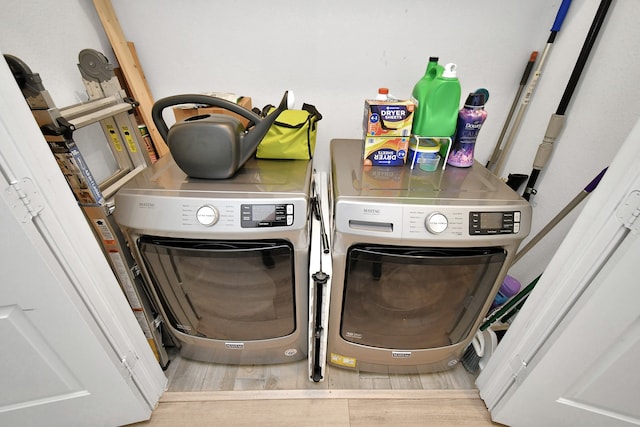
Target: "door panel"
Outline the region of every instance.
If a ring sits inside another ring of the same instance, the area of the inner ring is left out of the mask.
[[[70,294],[66,282],[69,276],[62,271],[55,258],[40,239],[33,222],[19,223],[11,213],[8,205],[0,200],[0,257],[3,261],[3,276],[0,291],[0,335],[3,340],[0,350],[0,376],[2,383],[0,394],[0,425],[115,425],[148,418],[151,408],[142,401],[131,381],[127,369],[114,360],[117,356],[91,325],[91,317],[76,297]]]
[[[15,408],[44,404],[58,400],[68,399],[90,394],[84,390],[59,356],[28,318],[23,310],[16,305],[0,307],[0,334],[3,338],[2,355],[3,385],[0,389],[0,412]]]
[[[544,425],[615,426],[640,425],[640,408],[637,403],[640,386],[640,372],[637,368],[640,351],[640,289],[637,280],[637,263],[640,258],[640,238],[630,235],[624,241],[564,321],[559,330],[540,352],[539,360],[534,360],[523,374],[524,378],[508,403],[496,410],[495,420],[510,425],[540,425],[540,414],[545,414]]]
[[[595,412],[606,412],[612,416],[618,415],[622,417],[630,414],[636,421],[640,420],[640,408],[637,404],[638,397],[637,393],[640,389],[640,376],[629,374],[629,370],[634,368],[640,354],[640,318],[638,318],[616,338],[615,342],[601,355],[581,378],[568,390],[566,395],[559,399],[559,403],[567,404]],[[625,388],[629,392],[624,392]],[[612,382],[613,377],[616,381]]]

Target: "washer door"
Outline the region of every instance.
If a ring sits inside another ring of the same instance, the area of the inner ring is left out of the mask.
[[[506,257],[505,251],[501,248],[448,249],[367,245],[357,245],[348,250],[347,269],[345,278],[340,334],[347,341],[373,347],[395,349],[424,349],[448,346],[462,341],[467,337],[491,293]]]
[[[224,241],[177,239],[144,236],[139,239],[138,245],[160,303],[171,327],[183,333],[211,339],[248,341],[282,337],[295,332],[295,300],[293,268],[294,251],[290,243],[283,240],[259,241]]]

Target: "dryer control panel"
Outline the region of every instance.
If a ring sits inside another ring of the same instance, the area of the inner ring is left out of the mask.
[[[291,226],[294,220],[294,204],[241,204],[241,228],[272,227]]]
[[[521,211],[505,211],[501,212],[470,212],[469,217],[469,235],[511,234],[518,233],[520,229],[521,215]]]

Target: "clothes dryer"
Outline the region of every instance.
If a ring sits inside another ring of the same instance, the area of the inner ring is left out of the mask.
[[[431,172],[403,167],[363,166],[361,140],[331,140],[331,182],[332,282],[329,321],[327,360],[334,366],[372,372],[430,372],[449,369],[456,364],[477,330],[503,280],[520,243],[530,231],[531,206],[499,179],[477,162],[470,168],[448,167]]]
[[[115,218],[126,236],[146,284],[144,292],[152,302],[159,322],[185,358],[209,362],[233,364],[266,364],[287,362],[304,359],[307,353],[309,251],[310,247],[309,202],[312,167],[311,160],[249,160],[231,179],[213,180],[189,178],[168,154],[123,187],[115,197]]]

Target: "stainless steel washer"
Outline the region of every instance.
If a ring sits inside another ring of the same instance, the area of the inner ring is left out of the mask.
[[[456,364],[473,337],[501,284],[518,247],[530,230],[531,206],[478,162],[470,168],[449,167],[431,173],[406,167],[362,166],[362,140],[331,140],[332,268],[333,272],[330,308],[327,358],[330,365],[373,372],[429,372],[448,369]]]
[[[229,180],[208,180],[188,178],[168,155],[120,189],[115,198],[115,218],[125,234],[146,283],[144,291],[149,297],[182,356],[201,361],[235,364],[266,364],[287,362],[304,359],[307,353],[308,321],[308,290],[310,231],[309,223],[310,205],[309,201],[312,166],[309,160],[251,160]]]

